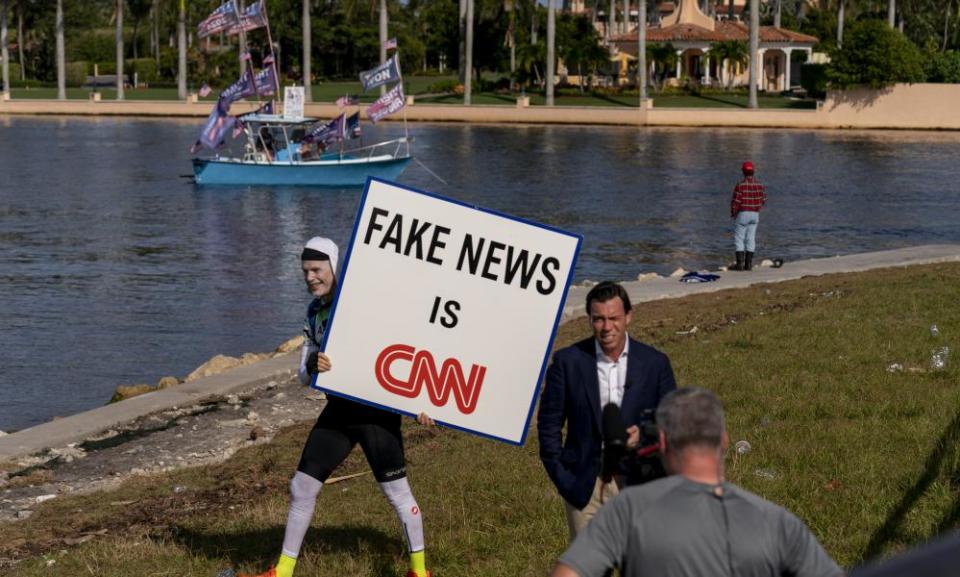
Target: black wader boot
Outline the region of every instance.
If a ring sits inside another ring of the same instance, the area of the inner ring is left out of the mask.
[[[743,251],[735,251],[735,257],[736,261],[733,270],[740,271],[744,270],[744,266],[745,254]]]
[[[754,252],[746,251],[745,254],[745,259],[744,270],[748,271],[752,270],[752,263]]]

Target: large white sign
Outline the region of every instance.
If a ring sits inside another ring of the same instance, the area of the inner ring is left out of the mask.
[[[441,424],[516,444],[523,444],[581,241],[580,237],[545,226],[466,205],[452,200],[373,179],[366,186],[340,279],[340,287],[323,345],[333,369],[314,378],[314,387],[358,401],[412,415],[424,412]]]
[[[300,86],[288,86],[284,88],[284,101],[283,118],[297,120],[304,118],[304,106],[305,94],[304,87]]]

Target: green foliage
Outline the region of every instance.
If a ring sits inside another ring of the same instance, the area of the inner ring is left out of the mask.
[[[648,45],[646,51],[648,62],[654,63],[654,84],[659,93],[663,88],[663,82],[669,72],[676,67],[677,59],[676,48],[670,43],[654,43]]]
[[[158,70],[156,62],[151,58],[140,58],[126,61],[127,71],[131,78],[136,74],[138,82],[151,84],[158,80]]]
[[[709,55],[721,64],[727,59],[727,67],[733,68],[735,64],[746,65],[749,61],[749,47],[747,42],[735,40],[725,40],[716,42],[711,45]],[[728,71],[727,82],[729,88],[732,83],[734,75],[732,71]]]
[[[557,39],[558,54],[562,57],[569,69],[576,72],[580,79],[580,90],[583,91],[583,74],[595,72],[602,65],[608,65],[609,53],[600,44],[600,37],[587,16],[563,14],[558,22]]]
[[[801,85],[810,97],[821,99],[825,97],[828,84],[828,66],[824,64],[805,63],[801,65]]]
[[[855,22],[849,29],[849,33],[845,37],[842,49],[834,48],[831,52],[831,63],[828,69],[828,76],[831,86],[842,88],[858,86],[869,86],[873,88],[881,88],[900,82],[914,83],[922,82],[925,78],[922,53],[900,33],[888,27],[885,22],[877,20]]]
[[[951,50],[944,53],[938,52],[929,55],[927,67],[927,81],[937,83],[960,83],[960,51],[955,51]]]
[[[443,94],[462,93],[463,89],[462,85],[459,82],[455,77],[454,79],[447,79],[438,81],[431,84],[427,87],[426,92],[430,94]]]
[[[104,62],[116,58],[116,42],[113,32],[97,31],[91,31],[79,35],[76,40],[67,45],[67,59],[95,62]]]
[[[74,62],[67,62],[65,66],[65,84],[69,87],[79,87],[83,85],[86,79],[88,63],[83,61],[78,61]]]
[[[9,62],[9,77],[11,85],[12,86],[16,85],[20,80],[21,75],[21,71],[19,63],[13,62]]]

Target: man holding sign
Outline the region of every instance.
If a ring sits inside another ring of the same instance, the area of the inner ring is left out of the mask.
[[[410,570],[406,577],[430,577],[425,568],[423,527],[419,508],[407,481],[401,429],[401,415],[331,395],[307,440],[299,465],[290,485],[291,500],[281,555],[277,565],[258,577],[291,577],[304,537],[312,519],[317,498],[324,482],[348,455],[356,444],[360,444],[383,492],[395,509],[403,527],[410,553]],[[337,245],[328,238],[314,237],[308,241],[301,255],[303,276],[309,293],[314,297],[307,310],[299,377],[303,384],[308,384],[316,374],[328,372],[332,367],[331,359],[320,350],[337,286],[336,270],[339,252]],[[433,424],[422,412],[417,420],[422,424]]]

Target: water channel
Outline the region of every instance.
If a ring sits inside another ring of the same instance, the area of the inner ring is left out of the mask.
[[[0,117],[0,430],[14,430],[104,404],[117,384],[154,383],[164,375],[183,376],[213,355],[270,350],[299,331],[307,298],[301,284],[297,258],[304,239],[322,233],[342,244],[348,240],[360,191],[283,188],[196,188],[189,179],[189,145],[196,137],[201,120],[154,120]],[[779,257],[788,260],[960,240],[960,133],[621,128],[415,124],[411,126],[417,158],[447,182],[443,183],[414,163],[400,179],[402,183],[584,235],[576,279],[633,279],[641,272],[717,267],[731,258],[729,199],[741,160],[753,159],[772,199],[760,224],[758,258]],[[398,122],[367,129],[367,139],[397,136],[403,129]]]

